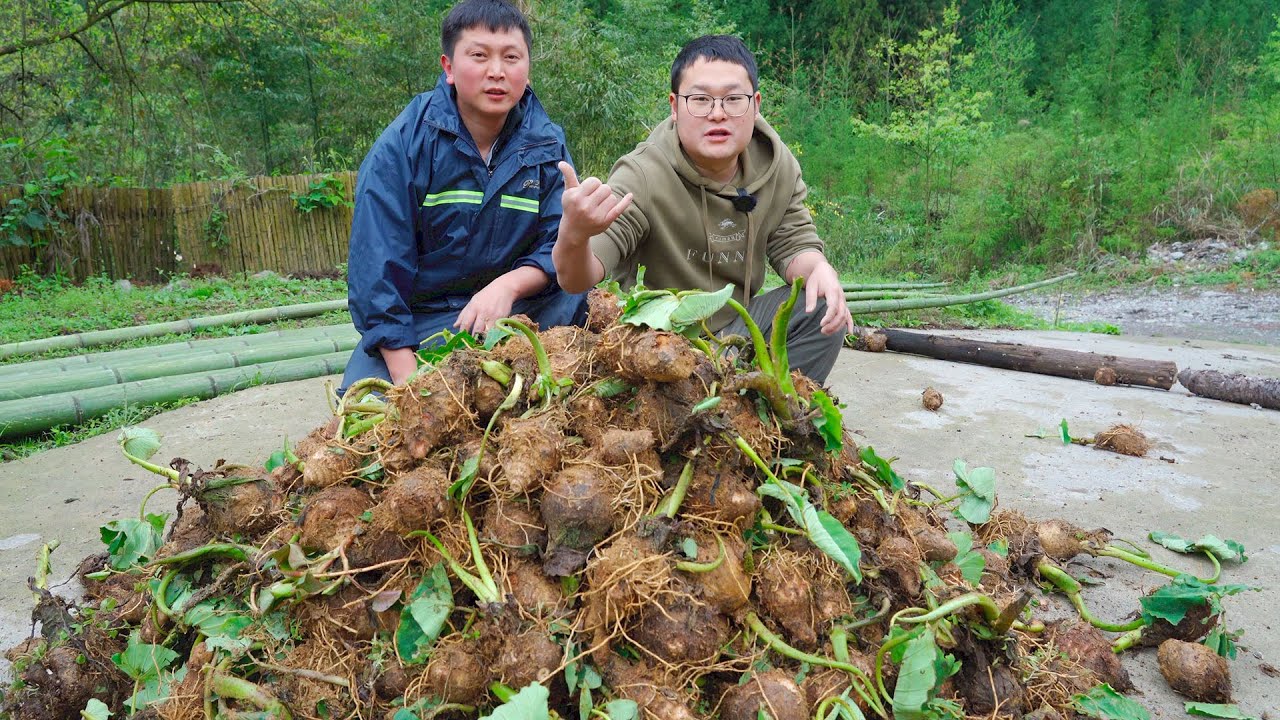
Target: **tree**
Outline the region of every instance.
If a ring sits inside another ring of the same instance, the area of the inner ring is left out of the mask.
[[[852,121],[857,131],[874,135],[905,148],[918,158],[923,167],[923,216],[927,227],[943,215],[936,206],[935,187],[940,163],[946,166],[948,179],[960,152],[989,129],[989,123],[981,121],[981,107],[990,97],[990,93],[971,89],[958,82],[960,73],[973,65],[973,54],[957,54],[961,41],[957,31],[959,12],[954,2],[944,10],[941,27],[923,29],[914,43],[900,44],[889,38],[882,39],[877,51],[888,71],[883,95],[891,107],[887,123],[870,122],[856,117]]]

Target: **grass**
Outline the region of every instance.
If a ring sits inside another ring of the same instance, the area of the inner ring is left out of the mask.
[[[346,296],[346,279],[295,279],[279,277],[196,278],[178,277],[165,285],[135,285],[131,291],[120,290],[108,277],[93,277],[78,286],[58,278],[42,278],[31,273],[23,273],[0,304],[0,344],[89,331],[125,327],[284,305],[340,299]],[[222,328],[221,333],[245,332],[236,328]],[[333,324],[333,317],[323,323],[313,320],[313,324]],[[259,329],[278,329],[260,325]]]

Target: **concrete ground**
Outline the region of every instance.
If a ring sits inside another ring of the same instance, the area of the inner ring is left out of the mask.
[[[1267,672],[1280,662],[1279,615],[1274,610],[1280,566],[1280,413],[1194,397],[1177,385],[1172,391],[1117,387],[888,353],[872,354],[847,350],[828,382],[845,404],[846,426],[884,457],[900,456],[894,465],[903,476],[950,489],[954,459],[996,468],[1001,503],[1034,518],[1061,518],[1089,528],[1102,527],[1147,546],[1146,532],[1157,529],[1195,539],[1207,533],[1240,541],[1250,551],[1248,564],[1224,569],[1224,580],[1265,588],[1227,599],[1226,626],[1245,630],[1238,659],[1231,664],[1239,708],[1255,717],[1280,717],[1280,680]],[[41,544],[56,538],[63,543],[54,555],[54,578],[66,579],[81,558],[99,550],[98,525],[136,512],[142,496],[157,481],[122,458],[111,434],[0,466],[0,648],[14,645],[29,633],[30,594],[24,588]],[[143,424],[164,434],[160,458],[181,456],[208,468],[218,459],[260,463],[287,438],[300,438],[327,416],[320,379],[250,389],[160,415]],[[952,334],[1177,362],[1179,368],[1208,368],[1280,377],[1280,348],[1164,339],[1135,339],[1053,332],[980,331]],[[1084,595],[1096,615],[1117,621],[1137,608],[1137,598],[1164,579],[1108,559],[1072,564],[1073,573],[1103,580]],[[1091,435],[1119,421],[1137,425],[1157,443],[1146,458],[1132,458],[1056,441],[1056,425],[1065,418],[1074,436]],[[1143,694],[1136,697],[1158,718],[1184,717],[1182,704],[1157,674],[1154,650],[1126,654],[1128,667]],[[1151,553],[1162,562],[1207,573],[1207,564],[1156,548]],[[946,402],[936,414],[922,409],[919,394],[930,385],[943,393]],[[148,509],[168,509],[171,498],[161,492]],[[1048,438],[1027,437],[1043,429]],[[9,670],[0,659],[0,678]]]

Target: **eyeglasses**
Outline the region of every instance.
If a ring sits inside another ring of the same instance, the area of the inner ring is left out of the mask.
[[[685,95],[677,94],[677,97],[685,99],[688,112],[695,117],[705,117],[711,114],[718,100],[727,116],[734,117],[739,117],[745,114],[751,107],[752,96],[747,94],[731,94],[721,97],[716,97],[705,94],[689,94]]]

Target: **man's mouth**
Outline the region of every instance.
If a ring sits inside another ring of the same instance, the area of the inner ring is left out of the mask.
[[[731,137],[731,133],[728,129],[722,128],[712,128],[705,133],[706,137],[713,139],[725,139]]]
[[[508,94],[505,90],[497,89],[489,89],[484,91],[484,94],[492,98],[499,99],[504,98]]]

